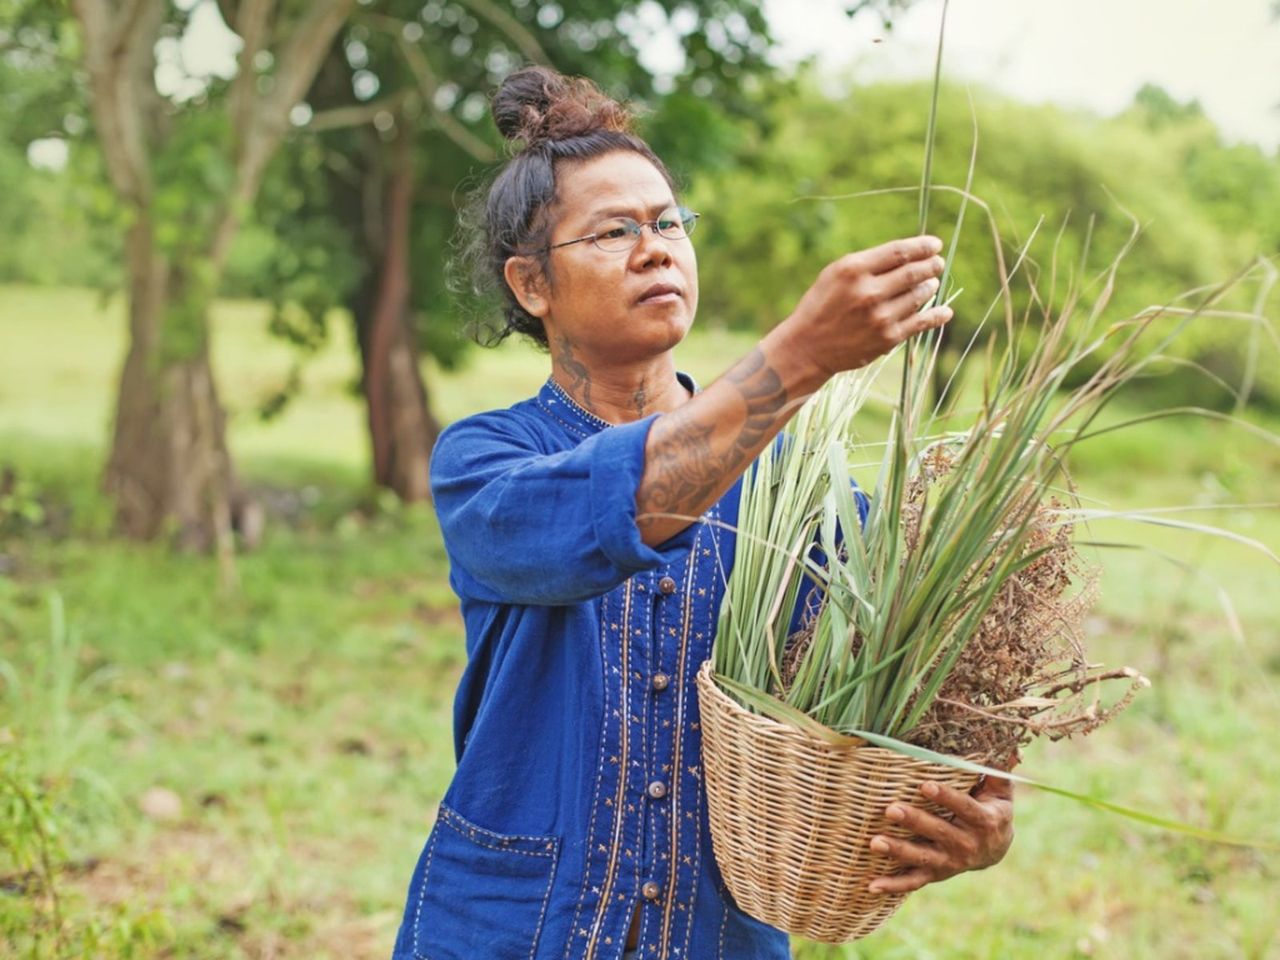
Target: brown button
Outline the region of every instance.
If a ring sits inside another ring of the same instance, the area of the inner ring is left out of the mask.
[[[660,590],[663,594],[669,595],[674,593],[676,589],[676,583],[674,579],[669,576],[665,576],[660,579],[658,586]]]
[[[655,882],[650,881],[642,885],[642,893],[645,898],[655,902],[659,898],[661,891],[660,886]]]
[[[654,781],[649,784],[647,788],[647,792],[650,797],[656,799],[661,799],[667,795],[667,788],[666,784],[660,781]]]
[[[658,673],[653,676],[651,681],[652,687],[655,691],[663,691],[669,686],[670,680],[669,676],[663,673]]]

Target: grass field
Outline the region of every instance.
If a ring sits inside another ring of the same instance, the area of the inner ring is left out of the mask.
[[[264,334],[262,304],[222,303],[216,319],[216,371],[231,417],[231,443],[243,475],[289,519],[274,522],[261,549],[240,559],[241,593],[219,597],[210,560],[109,540],[109,510],[95,491],[123,341],[120,302],[101,307],[87,292],[0,287],[0,468],[12,467],[29,520],[0,512],[0,767],[6,782],[37,784],[60,828],[56,865],[65,956],[232,958],[387,957],[410,873],[452,769],[451,694],[463,665],[463,637],[431,511],[402,508],[366,488],[362,413],[351,392],[355,369],[344,325],[304,371],[302,396],[275,422],[259,423],[254,408],[286,376],[291,354]],[[1091,533],[1153,549],[1105,551],[1104,598],[1089,627],[1096,659],[1140,667],[1155,684],[1123,718],[1083,742],[1034,747],[1024,763],[1028,774],[1202,826],[1280,844],[1274,816],[1279,789],[1280,569],[1238,543],[1116,523]],[[796,958],[1279,958],[1280,856],[1167,834],[1028,790],[1018,798],[1018,838],[1005,864],[919,893],[881,933],[843,949],[796,943]],[[1081,451],[1074,466],[1083,495],[1117,506],[1200,505],[1195,517],[1280,548],[1280,515],[1274,507],[1226,511],[1222,504],[1275,501],[1278,449],[1224,426],[1182,419],[1103,436]],[[427,369],[436,412],[445,420],[528,396],[546,375],[546,359],[514,342],[449,374]],[[37,883],[12,863],[0,863],[0,955],[55,956]],[[710,332],[692,338],[681,362],[705,383],[750,345],[743,337]],[[23,818],[7,799],[0,839],[11,845]]]

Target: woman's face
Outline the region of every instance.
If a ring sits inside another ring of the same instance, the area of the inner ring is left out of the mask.
[[[558,355],[570,347],[580,360],[623,362],[647,360],[673,348],[689,332],[697,308],[698,292],[695,254],[690,239],[667,239],[646,225],[638,242],[630,250],[611,252],[602,250],[589,240],[549,250],[550,272],[537,284],[538,296],[531,313],[543,320],[552,352]],[[669,185],[652,162],[632,151],[616,151],[583,162],[563,165],[557,171],[559,202],[552,211],[554,224],[549,241],[552,245],[595,233],[602,222],[620,216],[646,223],[677,203]]]

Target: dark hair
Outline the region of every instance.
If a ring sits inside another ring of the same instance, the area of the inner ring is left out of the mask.
[[[548,340],[541,321],[523,310],[503,275],[506,261],[514,255],[536,256],[546,276],[552,278],[547,241],[553,224],[548,214],[557,200],[557,175],[562,164],[584,161],[616,151],[633,151],[649,160],[675,190],[673,178],[649,146],[632,132],[632,112],[607,96],[589,79],[566,77],[546,67],[528,67],[508,75],[492,99],[492,112],[498,131],[518,149],[487,187],[479,188],[460,217],[461,263],[473,293],[502,302],[500,319],[489,314],[472,322],[469,331],[474,339],[486,346],[496,345],[512,333],[522,333],[545,347]]]

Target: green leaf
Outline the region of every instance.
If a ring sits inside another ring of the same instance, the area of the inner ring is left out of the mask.
[[[850,734],[882,748],[890,749],[915,759],[940,764],[973,773],[1010,780],[1151,826],[1215,843],[1272,851],[1280,851],[1280,841],[1248,838],[1215,831],[1152,814],[1091,795],[1056,786],[1029,777],[918,747],[894,738],[863,731],[855,731]]]

